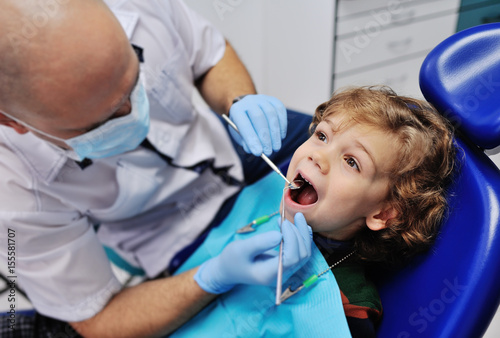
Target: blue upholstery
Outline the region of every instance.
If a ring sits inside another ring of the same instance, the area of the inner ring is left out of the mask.
[[[420,76],[420,84],[422,92],[426,98],[431,103],[461,129],[474,143],[483,148],[489,149],[500,145],[500,23],[496,23],[474,27],[458,33],[445,40],[430,52],[422,66]]]
[[[500,145],[500,24],[489,24],[472,28],[458,33],[445,40],[429,53],[422,66],[420,73],[420,86],[425,98],[453,122],[458,129],[457,143],[463,148],[461,174],[452,186],[453,195],[450,199],[451,212],[432,251],[418,258],[409,266],[400,271],[386,273],[378,280],[384,309],[384,317],[378,332],[379,337],[479,337],[484,333],[495,313],[500,301],[500,171],[479,148],[492,148]]]

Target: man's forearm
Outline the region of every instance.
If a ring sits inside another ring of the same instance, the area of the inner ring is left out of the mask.
[[[197,82],[197,86],[202,96],[210,107],[219,114],[228,113],[230,107],[234,98],[241,95],[250,94],[255,94],[256,90],[251,78],[247,70],[229,43],[226,43],[226,49],[223,58],[202,77]]]
[[[193,269],[180,275],[151,281],[126,289],[114,296],[104,309],[94,317],[82,322],[70,323],[80,334],[86,337],[132,337],[163,336],[175,330],[188,320],[214,299],[216,295],[210,294],[201,289],[193,278],[197,269]]]

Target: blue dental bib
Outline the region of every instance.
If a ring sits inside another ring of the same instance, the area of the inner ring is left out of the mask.
[[[310,287],[304,289],[278,306],[275,305],[275,287],[238,285],[229,292],[221,295],[197,315],[174,333],[171,337],[334,337],[351,337],[344,312],[339,288],[333,274],[329,271]],[[267,215],[279,210],[283,189],[283,180],[277,174],[272,173],[242,191],[237,200],[232,211],[220,226],[212,230],[204,242],[197,250],[181,267],[177,273],[188,270],[219,254],[227,244],[235,240],[244,239],[261,232],[279,229],[279,216],[276,216],[266,223],[259,225],[254,233],[236,234],[237,230],[260,216]],[[298,271],[283,284],[283,289],[301,282],[312,275],[328,269],[327,264],[317,247],[313,245],[311,259]]]

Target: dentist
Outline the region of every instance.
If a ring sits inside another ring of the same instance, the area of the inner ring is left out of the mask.
[[[0,13],[0,259],[5,265],[12,252],[15,259],[12,272],[36,309],[38,334],[60,331],[65,325],[88,337],[161,336],[173,331],[221,293],[238,284],[274,284],[278,257],[268,254],[284,238],[284,271],[291,274],[309,258],[311,242],[310,228],[303,219],[283,224],[283,235],[273,231],[230,246],[219,256],[197,268],[177,276],[165,277],[179,253],[220,219],[243,184],[258,177],[234,147],[224,126],[214,113],[193,103],[192,94],[197,89],[214,112],[228,113],[242,134],[232,136],[248,153],[278,156],[287,128],[286,110],[280,101],[272,97],[257,94],[249,75],[232,48],[212,26],[177,0],[163,1],[40,0],[27,1],[5,0]],[[106,251],[114,254],[130,267],[143,271],[150,281],[125,289],[112,272]],[[302,143],[304,139],[294,138],[289,148]],[[304,119],[302,133],[305,137],[308,121]],[[15,247],[7,245],[14,235]],[[0,332],[7,337],[15,331]]]

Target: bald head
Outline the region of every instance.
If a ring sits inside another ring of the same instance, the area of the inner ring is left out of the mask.
[[[64,121],[71,127],[78,127],[99,116],[90,116],[94,110],[103,114],[121,98],[122,94],[128,90],[137,73],[137,61],[123,29],[107,6],[99,0],[3,0],[0,15],[0,47],[2,51],[0,58],[0,110],[32,124],[39,126],[56,121]]]

